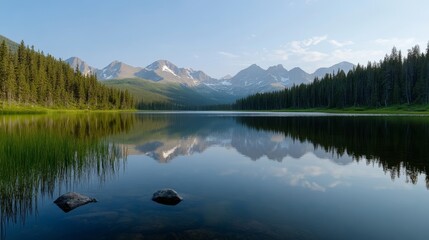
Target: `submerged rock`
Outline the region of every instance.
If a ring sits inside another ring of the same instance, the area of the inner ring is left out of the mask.
[[[61,196],[54,201],[55,204],[65,212],[68,212],[76,208],[89,203],[98,201],[94,198],[91,198],[87,196],[74,192],[70,192]]]
[[[183,199],[175,190],[171,189],[163,189],[156,191],[153,195],[152,200],[158,203],[166,205],[176,205],[182,201]]]

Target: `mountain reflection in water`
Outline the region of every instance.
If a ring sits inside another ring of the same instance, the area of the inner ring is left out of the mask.
[[[265,156],[269,159],[281,162],[287,156],[298,159],[310,152],[321,158],[329,159],[340,165],[345,165],[355,161],[365,161],[369,164],[381,165],[385,171],[390,173],[392,180],[404,173],[409,182],[415,184],[419,174],[425,174],[427,186],[429,187],[428,169],[429,161],[429,142],[427,138],[429,134],[429,119],[422,117],[415,117],[393,116],[389,117],[375,116],[307,116],[303,117],[295,116],[276,117],[252,116],[234,116],[188,115],[138,115],[139,122],[155,127],[141,134],[130,147],[130,154],[145,154],[160,162],[168,162],[177,157],[200,153],[212,146],[219,146],[236,149],[240,153],[254,161]]]
[[[205,170],[203,161],[194,161],[192,155],[200,155],[212,159],[209,167],[220,168],[222,179],[210,172],[204,178],[215,178],[210,183],[224,181],[242,169],[237,170],[232,167],[233,161],[249,163],[248,158],[254,165],[268,166],[262,173],[290,177],[290,182],[294,184],[301,180],[301,187],[322,192],[329,186],[338,184],[338,179],[325,176],[325,182],[303,180],[303,175],[317,176],[323,166],[321,159],[327,159],[339,168],[354,172],[353,163],[360,162],[380,167],[394,179],[404,175],[406,182],[417,184],[419,176],[424,176],[428,187],[429,143],[429,121],[426,117],[372,116],[301,116],[293,115],[275,116],[232,114],[169,114],[132,113],[128,114],[72,114],[37,116],[4,116],[0,118],[0,205],[1,235],[5,234],[5,225],[25,223],[27,217],[38,213],[38,203],[44,198],[50,200],[77,186],[96,184],[104,186],[123,168],[124,178],[133,171],[126,166],[127,156],[133,156],[136,169],[147,156],[161,163],[175,162],[176,158],[190,158],[177,165],[147,164],[153,161],[145,162],[147,176],[140,175],[129,185],[120,188],[130,187],[133,193],[144,183],[148,189],[156,185],[156,181],[151,182],[151,176],[157,177],[159,173],[168,180],[168,170],[173,175],[181,171],[184,181],[188,178],[203,177],[187,171],[192,163]],[[227,164],[216,156],[233,156],[238,159],[230,159],[227,166],[216,166],[217,161]],[[194,213],[198,216],[200,208],[186,199],[180,207],[187,207],[189,203],[197,209]],[[194,186],[183,185],[203,196],[205,189],[195,190]],[[142,190],[137,196],[143,200],[146,193]],[[260,189],[267,189],[264,182],[258,182]],[[249,201],[249,205],[265,206]],[[282,188],[278,183],[269,183],[276,187]],[[133,206],[138,208],[142,202],[138,202]],[[288,159],[296,160],[289,164]],[[250,189],[256,189],[251,183]],[[225,194],[220,189],[218,194]],[[235,181],[240,181],[237,175]]]

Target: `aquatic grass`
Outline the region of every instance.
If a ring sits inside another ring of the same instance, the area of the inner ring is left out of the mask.
[[[39,196],[52,196],[57,187],[64,186],[70,188],[77,184],[87,183],[94,178],[103,183],[109,176],[113,176],[125,162],[126,158],[126,151],[122,146],[111,141],[109,136],[128,131],[133,123],[133,115],[127,114],[89,114],[89,115],[21,116],[6,116],[0,117],[0,223],[3,232],[3,226],[9,222],[25,222],[26,217],[37,210],[37,200]]]

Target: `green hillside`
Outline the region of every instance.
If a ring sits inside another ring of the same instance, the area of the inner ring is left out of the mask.
[[[146,103],[157,102],[168,102],[171,100],[167,96],[163,94],[164,90],[160,84],[155,84],[148,80],[138,79],[117,79],[113,80],[108,80],[101,82],[106,85],[123,90],[128,90],[134,97],[137,101],[141,101]]]
[[[123,90],[128,90],[133,95],[137,102],[141,101],[145,103],[161,102],[178,104],[185,106],[192,106],[213,105],[222,104],[227,101],[231,101],[233,100],[227,99],[220,94],[210,96],[204,95],[194,89],[179,84],[169,83],[159,83],[148,80],[136,78],[130,78],[128,79],[121,79],[102,81],[105,85]]]
[[[4,41],[3,40],[5,41],[8,48],[10,50],[13,52],[16,52],[19,46],[19,44],[1,35],[0,36],[0,43]]]
[[[115,89],[109,88],[99,83],[95,75],[84,75],[70,67],[67,63],[60,61],[49,55],[44,54],[28,47],[22,42],[15,51],[10,51],[5,41],[1,41],[0,46],[0,99],[1,111],[21,107],[33,106],[49,108],[78,109],[129,109],[134,107],[134,101],[128,92]]]

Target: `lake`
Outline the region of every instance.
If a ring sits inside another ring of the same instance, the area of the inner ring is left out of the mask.
[[[0,116],[0,189],[1,239],[426,239],[429,216],[429,116],[400,116],[342,115],[307,113],[162,112],[151,113],[93,114],[59,114],[24,116]],[[72,190],[96,198],[98,202],[85,205],[66,213],[52,202],[59,196]],[[152,194],[160,188],[173,188],[185,199],[176,206],[161,205],[151,200]]]

